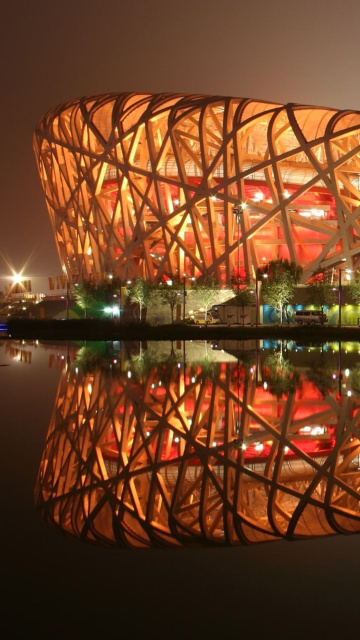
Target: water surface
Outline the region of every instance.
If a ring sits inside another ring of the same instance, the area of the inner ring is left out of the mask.
[[[287,605],[280,618],[290,624],[300,607],[304,621],[320,634],[339,621],[334,608],[328,608],[326,621],[313,620],[308,594],[317,590],[319,602],[336,602],[338,579],[346,583],[349,602],[356,607],[359,563],[359,537],[336,534],[358,532],[358,417],[359,413],[358,344],[315,345],[266,343],[225,343],[121,344],[54,345],[3,341],[0,352],[0,368],[2,395],[2,490],[6,528],[5,578],[13,627],[26,636],[27,628],[36,628],[40,637],[47,637],[50,623],[53,637],[71,637],[71,631],[84,629],[83,611],[99,634],[110,603],[123,613],[123,627],[131,634],[139,605],[146,618],[138,623],[144,635],[155,610],[160,610],[155,627],[160,638],[175,634],[174,620],[184,633],[205,623],[216,589],[216,604],[209,629],[221,631],[226,614],[226,629],[238,630],[238,601],[247,609],[242,629],[268,633],[280,600]],[[179,604],[186,593],[187,604],[178,620]],[[257,614],[260,597],[264,616],[260,621]],[[153,547],[169,548],[160,555]],[[284,539],[298,540],[288,546]]]

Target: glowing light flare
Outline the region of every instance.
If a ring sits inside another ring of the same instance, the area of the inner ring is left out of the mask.
[[[12,277],[13,284],[21,284],[23,279],[22,274],[23,273],[14,273]]]

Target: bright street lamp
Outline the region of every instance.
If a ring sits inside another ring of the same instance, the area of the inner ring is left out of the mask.
[[[339,265],[338,293],[338,327],[341,328],[342,324],[342,272],[345,271],[345,279],[348,281],[352,280],[351,279],[351,270],[348,268],[342,269]]]
[[[14,273],[12,277],[13,284],[21,284],[23,279],[22,274],[20,273]]]

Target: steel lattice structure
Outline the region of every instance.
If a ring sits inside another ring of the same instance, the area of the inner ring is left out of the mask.
[[[235,545],[284,538],[291,539],[360,531],[360,478],[359,465],[360,443],[360,403],[353,397],[345,397],[338,404],[334,394],[323,397],[310,382],[303,379],[301,388],[280,400],[257,384],[255,374],[246,375],[240,364],[222,363],[212,377],[200,367],[153,367],[144,377],[124,372],[113,377],[103,370],[82,374],[69,371],[62,377],[40,467],[35,496],[37,506],[45,520],[67,534],[88,542],[137,547],[193,545]]]
[[[225,283],[242,267],[252,276],[257,267],[269,259],[287,258],[304,267],[304,281],[317,269],[329,269],[343,262],[352,269],[358,265],[360,252],[360,113],[289,104],[281,105],[245,99],[200,96],[120,94],[110,94],[79,99],[54,109],[42,119],[35,132],[35,152],[61,261],[71,277],[94,276],[102,278],[107,271],[125,279],[138,275],[153,280],[168,276],[212,274]],[[242,202],[242,215],[236,220],[232,208]]]

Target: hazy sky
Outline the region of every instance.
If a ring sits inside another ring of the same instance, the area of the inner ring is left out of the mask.
[[[356,0],[258,0],[254,2],[239,0],[140,0],[134,2],[119,0],[60,0],[35,0],[12,3],[8,0],[1,3],[2,30],[0,48],[2,95],[1,111],[0,278],[10,273],[6,260],[19,271],[29,258],[26,275],[55,275],[60,273],[60,266],[32,152],[32,134],[37,121],[51,108],[72,98],[95,93],[132,91],[201,93],[250,97],[280,102],[294,102],[360,110],[359,73],[359,41],[360,3]]]

